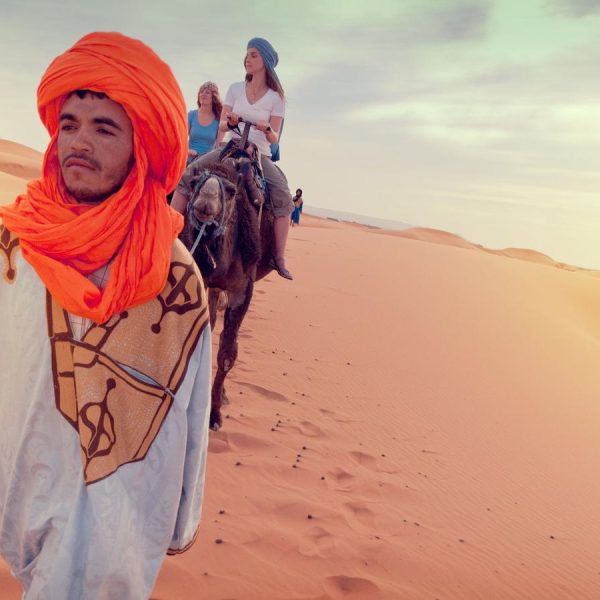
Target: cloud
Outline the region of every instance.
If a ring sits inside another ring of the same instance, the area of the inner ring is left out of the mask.
[[[191,108],[200,81],[216,80],[223,94],[230,83],[243,77],[242,59],[247,40],[256,35],[268,38],[281,55],[278,71],[287,95],[286,128],[282,140],[283,166],[292,186],[304,187],[313,204],[471,233],[483,244],[494,231],[500,239],[517,222],[519,205],[529,219],[535,211],[557,214],[561,206],[585,206],[596,201],[599,177],[595,175],[600,147],[600,78],[600,39],[597,35],[600,1],[533,0],[519,3],[506,0],[345,0],[305,0],[297,2],[222,0],[198,14],[198,0],[145,0],[142,11],[138,0],[27,0],[3,0],[0,36],[7,51],[0,54],[0,79],[4,84],[3,109],[0,115],[0,135],[42,149],[48,140],[35,111],[35,92],[40,78],[51,59],[91,30],[120,30],[149,44],[170,64]],[[508,205],[514,218],[506,225],[503,213]],[[507,198],[504,204],[492,200]]]
[[[545,7],[552,13],[566,16],[574,18],[581,18],[600,13],[600,0],[547,0]]]
[[[484,36],[487,32],[492,9],[492,2],[470,1],[468,2],[455,2],[441,9],[433,9],[428,13],[424,13],[430,21],[433,31],[438,35],[434,37],[440,41],[461,41],[478,39]]]

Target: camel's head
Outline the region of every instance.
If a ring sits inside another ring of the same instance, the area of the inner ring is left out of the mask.
[[[196,217],[199,221],[207,221],[214,218],[218,218],[222,211],[222,202],[234,196],[236,190],[235,186],[226,179],[211,175],[203,180],[192,201],[194,213]],[[221,185],[219,179],[221,180],[225,197],[222,197]]]

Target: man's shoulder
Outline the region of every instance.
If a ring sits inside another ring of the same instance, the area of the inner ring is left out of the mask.
[[[176,263],[195,264],[191,255],[183,243],[179,239],[175,239],[172,246],[171,263]]]
[[[204,289],[204,282],[199,269],[196,263],[188,250],[181,240],[177,239],[173,241],[171,257],[171,267],[170,269],[172,273],[178,273],[182,277],[197,279],[202,287]],[[178,271],[174,267],[178,267],[182,270]]]
[[[4,223],[4,222],[1,216],[0,219],[0,231],[4,232],[8,232],[3,235],[10,235],[14,237],[16,237],[15,234],[12,233]]]
[[[180,240],[175,240],[172,247],[170,264],[164,288],[156,298],[160,305],[164,315],[171,312],[182,318],[178,319],[179,327],[186,328],[190,322],[199,319],[204,320],[205,314],[208,308],[207,292],[200,272],[192,257]]]

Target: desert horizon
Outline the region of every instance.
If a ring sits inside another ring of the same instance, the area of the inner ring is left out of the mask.
[[[387,235],[394,235],[424,241],[480,250],[488,253],[551,265],[560,268],[585,271],[600,277],[600,270],[588,268],[555,260],[547,254],[531,248],[508,247],[502,248],[490,248],[481,243],[475,243],[456,233],[425,226],[382,218],[376,216],[329,209],[305,202],[304,214],[326,220],[375,229]],[[21,143],[0,138],[0,159],[2,167],[0,171],[2,190],[7,196],[16,196],[24,190],[22,180],[32,179],[41,176],[42,153]]]
[[[447,232],[426,228],[392,231],[302,214],[300,225],[290,231],[289,262],[296,278],[291,284],[272,274],[256,285],[254,300],[239,335],[239,358],[229,377],[223,429],[210,435],[205,501],[197,541],[186,553],[166,559],[151,597],[155,600],[398,600],[518,599],[594,600],[600,596],[600,526],[595,516],[600,499],[600,485],[594,475],[600,464],[599,430],[600,282],[597,272],[574,268],[533,249],[490,250]],[[40,171],[41,154],[4,139],[0,143],[0,203],[11,202]],[[2,599],[19,600],[21,590],[2,561],[0,568]],[[217,345],[220,323],[214,332],[213,347]]]
[[[49,61],[91,31],[118,31],[149,44],[169,65],[179,85],[188,111],[196,106],[199,86],[207,80],[215,82],[223,99],[231,83],[243,79],[242,61],[247,42],[255,35],[268,39],[279,54],[277,72],[285,92],[285,127],[281,141],[281,161],[291,189],[303,188],[305,205],[450,232],[489,249],[531,248],[559,262],[589,269],[600,269],[597,235],[600,220],[598,156],[600,152],[598,108],[600,95],[595,58],[599,51],[600,3],[596,0],[532,0],[526,3],[507,0],[445,0],[438,2],[379,0],[376,6],[367,0],[349,0],[343,7],[331,0],[252,5],[242,2],[214,5],[198,23],[186,16],[198,9],[197,1],[179,0],[171,5],[157,0],[146,0],[142,19],[134,2],[79,2],[61,19],[56,0],[31,0],[27,5],[11,2],[0,28],[7,50],[2,72],[7,91],[0,119],[0,138],[17,141],[43,152],[49,137],[36,112],[36,89]]]

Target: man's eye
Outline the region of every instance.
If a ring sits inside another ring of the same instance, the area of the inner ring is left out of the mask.
[[[104,135],[106,135],[113,136],[114,134],[113,132],[108,130],[104,128],[100,128],[99,127],[98,132]]]
[[[65,123],[61,126],[61,130],[64,131],[70,131],[76,128],[75,127],[73,124]]]

